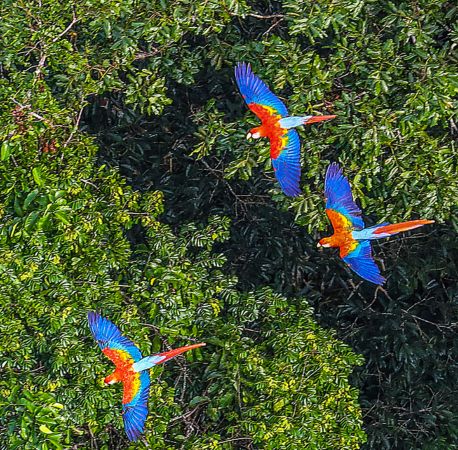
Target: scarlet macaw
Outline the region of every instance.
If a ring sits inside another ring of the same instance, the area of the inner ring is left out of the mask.
[[[434,223],[434,220],[416,220],[395,224],[391,224],[387,222],[367,228],[361,217],[362,213],[359,207],[354,202],[350,186],[347,178],[343,176],[342,171],[337,163],[332,163],[327,169],[325,181],[326,213],[332,224],[334,231],[333,235],[320,240],[317,247],[340,247],[340,256],[349,267],[361,277],[373,283],[381,285],[385,282],[385,278],[381,275],[378,267],[372,257],[370,241],[394,235],[400,232],[410,230],[426,224]]]
[[[335,118],[335,115],[289,117],[287,108],[281,100],[272,93],[262,80],[253,74],[250,64],[240,63],[235,67],[235,78],[241,94],[251,111],[255,113],[262,122],[261,126],[252,128],[246,138],[268,137],[270,141],[270,154],[273,167],[276,177],[284,193],[289,196],[296,196],[300,194],[299,184],[300,180],[300,143],[298,133],[293,129],[297,126],[314,123]]]
[[[148,369],[156,365],[161,364],[174,357],[186,351],[206,345],[205,343],[193,344],[150,356],[143,357],[137,346],[130,340],[122,335],[119,329],[109,320],[94,312],[88,312],[88,319],[89,326],[92,333],[102,351],[116,366],[115,371],[104,379],[105,384],[111,384],[117,382],[123,382],[123,418],[125,430],[129,440],[136,441],[143,431],[148,412],[147,404],[149,395],[150,379]]]

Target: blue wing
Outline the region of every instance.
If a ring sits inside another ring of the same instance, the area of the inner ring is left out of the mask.
[[[326,209],[334,210],[347,218],[355,229],[359,230],[364,228],[364,222],[361,217],[362,213],[360,209],[356,204],[353,199],[350,185],[347,179],[343,174],[341,169],[337,163],[332,163],[328,168],[326,173],[325,184]]]
[[[298,134],[294,129],[290,129],[284,136],[287,140],[284,146],[276,158],[272,158],[272,164],[277,179],[283,191],[286,195],[294,197],[299,195],[301,192],[299,187],[301,171],[300,160],[300,143]]]
[[[375,284],[381,285],[385,282],[385,278],[381,276],[380,271],[373,258],[371,252],[371,248],[370,241],[360,241],[355,249],[342,259],[343,261],[348,264],[351,269],[364,279]]]
[[[100,348],[117,366],[117,364],[119,358],[125,359],[129,357],[135,362],[142,358],[142,354],[136,345],[130,340],[122,335],[119,329],[112,322],[105,318],[94,312],[88,312],[88,321],[90,329]]]
[[[135,379],[132,381],[138,389],[135,395],[129,403],[123,404],[123,418],[125,430],[129,440],[136,441],[143,432],[145,423],[148,413],[148,407],[147,405],[149,396],[150,378],[148,371],[144,371],[135,375]],[[133,389],[128,383],[124,382],[124,390]]]
[[[288,112],[286,107],[280,99],[272,93],[263,81],[258,77],[253,74],[250,64],[240,63],[235,67],[235,76],[237,84],[242,95],[247,104],[258,104],[272,109],[276,113],[284,117],[288,116]]]

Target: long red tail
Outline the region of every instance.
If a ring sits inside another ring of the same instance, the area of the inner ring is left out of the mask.
[[[164,356],[165,358],[156,364],[161,364],[182,353],[199,347],[207,345],[204,343],[197,343],[199,344],[194,344],[174,349],[159,354],[156,356]]]
[[[322,115],[320,116],[313,116],[307,120],[306,124],[308,125],[313,123],[322,122],[320,121],[330,120],[338,116],[334,115]]]
[[[390,235],[409,230],[428,224],[434,223],[434,220],[415,220],[411,221],[394,224],[385,225],[378,228],[374,231],[374,235],[386,233],[390,234]]]

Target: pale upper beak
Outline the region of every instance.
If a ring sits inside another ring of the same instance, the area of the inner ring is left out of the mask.
[[[252,137],[252,133],[250,132],[248,132],[246,136],[246,139],[251,139]]]
[[[318,242],[317,245],[318,248],[323,246]]]

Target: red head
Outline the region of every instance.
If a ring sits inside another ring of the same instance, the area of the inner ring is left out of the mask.
[[[333,245],[332,238],[333,237],[327,237],[323,238],[318,242],[317,247],[333,247],[337,245]]]
[[[116,370],[115,372],[114,372],[106,377],[105,376],[104,383],[107,384],[112,384],[121,381],[118,376],[118,374]]]
[[[246,139],[254,138],[252,139],[257,139],[261,137],[264,137],[264,133],[262,131],[262,126],[258,127],[256,127],[251,129],[248,133],[246,137],[248,138]]]

